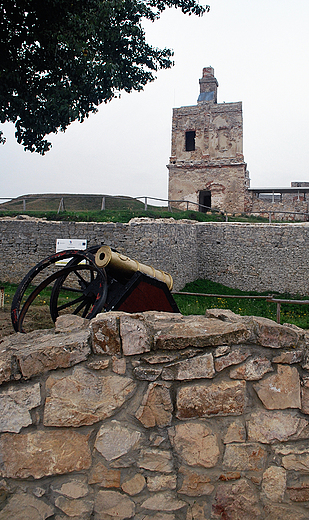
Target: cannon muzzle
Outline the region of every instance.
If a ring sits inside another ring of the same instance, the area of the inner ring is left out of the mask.
[[[103,268],[108,267],[111,271],[121,275],[127,278],[131,278],[135,272],[139,271],[149,276],[157,279],[165,283],[171,292],[173,285],[173,280],[171,275],[161,270],[155,269],[154,267],[143,264],[124,255],[117,252],[112,251],[109,246],[102,246],[97,252],[95,256],[95,262],[98,267]]]

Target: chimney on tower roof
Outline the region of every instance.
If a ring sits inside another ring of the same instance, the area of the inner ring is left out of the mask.
[[[198,102],[210,102],[217,103],[217,92],[218,82],[214,75],[214,68],[210,67],[203,68],[203,73],[202,77],[199,81],[200,87],[200,92]]]

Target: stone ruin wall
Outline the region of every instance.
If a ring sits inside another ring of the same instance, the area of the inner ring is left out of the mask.
[[[242,105],[240,102],[234,103],[221,103],[221,104],[202,102],[195,106],[177,108],[173,109],[171,157],[168,167],[169,171],[169,200],[188,200],[199,204],[199,193],[202,189],[211,191],[211,206],[232,213],[244,211],[244,196],[246,181],[246,164],[244,163],[243,150]],[[185,132],[191,130],[196,130],[195,151],[185,151]],[[186,203],[172,204],[186,210]],[[197,206],[192,205],[192,209],[197,210]]]
[[[309,516],[309,370],[308,355],[309,337],[307,332],[294,326],[282,326],[264,318],[236,316],[233,312],[212,309],[205,317],[151,312],[133,315],[115,312],[99,315],[89,323],[80,317],[67,316],[59,319],[54,330],[15,335],[2,339],[0,357],[0,520],[107,520],[132,518],[140,520],[306,520]]]
[[[308,215],[298,215],[295,213],[308,213],[308,202],[304,199],[303,195],[298,197],[295,193],[283,193],[281,202],[277,201],[273,202],[269,200],[261,200],[249,192],[248,198],[250,201],[247,205],[246,211],[254,215],[255,214],[263,217],[267,217],[269,212],[280,212],[272,214],[272,218],[276,220],[289,221],[308,221]]]
[[[179,290],[188,282],[201,278],[207,278],[225,285],[249,291],[274,291],[305,295],[309,294],[309,224],[305,223],[278,224],[206,223],[187,221],[136,219],[127,224],[105,223],[52,222],[29,220],[12,220],[0,219],[0,241],[1,245],[0,266],[0,280],[15,283],[19,283],[29,270],[41,260],[55,252],[55,246],[57,238],[87,238],[88,246],[106,244],[131,257],[172,274],[174,281],[174,289]]]

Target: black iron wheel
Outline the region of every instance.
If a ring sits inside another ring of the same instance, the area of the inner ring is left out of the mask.
[[[107,296],[107,279],[105,271],[97,267],[95,264],[94,254],[98,248],[96,247],[84,251],[74,250],[60,252],[50,256],[38,263],[24,278],[20,284],[13,298],[11,310],[11,316],[13,327],[16,332],[24,332],[23,323],[30,306],[42,290],[54,282],[55,284],[51,293],[50,304],[50,310],[53,321],[55,321],[60,312],[64,312],[74,314],[78,314],[88,319],[93,318],[96,314],[102,310]],[[48,268],[53,268],[54,272],[48,276],[40,283],[33,290],[25,301],[25,293],[34,280],[41,272]],[[65,259],[70,259],[67,265],[62,268],[55,268],[55,263]],[[64,289],[67,295],[65,303],[59,303],[61,293]],[[67,282],[64,288],[64,282]]]

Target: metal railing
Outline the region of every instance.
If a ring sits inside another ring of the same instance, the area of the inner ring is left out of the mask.
[[[259,296],[245,295],[229,295],[225,294],[225,295],[205,293],[200,293],[176,291],[172,291],[172,294],[181,295],[195,296],[210,297],[218,298],[251,299],[256,299],[265,300],[271,303],[276,303],[277,307],[277,312],[276,317],[277,321],[280,325],[281,311],[281,304],[302,304],[309,305],[309,300],[294,300],[278,299],[273,297],[273,295],[262,296],[258,295]]]

